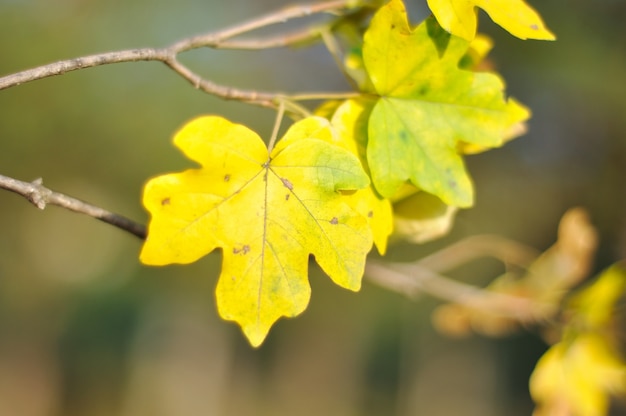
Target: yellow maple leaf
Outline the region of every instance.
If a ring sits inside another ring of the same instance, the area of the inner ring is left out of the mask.
[[[332,138],[332,142],[358,156],[366,171],[368,172],[366,154],[368,119],[373,104],[360,100],[347,100],[336,109],[330,123],[335,127],[337,134]],[[393,230],[393,215],[391,203],[388,199],[381,197],[371,185],[370,186],[347,195],[347,203],[366,218],[372,230],[374,242],[380,254],[384,255],[387,248],[388,239]]]
[[[483,9],[495,23],[499,25],[513,35],[521,39],[554,40],[555,36],[546,28],[539,14],[523,0],[427,0],[429,7],[442,27],[454,35],[471,41],[477,33],[477,14],[476,7]]]
[[[530,380],[530,390],[533,398],[538,404],[538,408],[534,411],[534,416],[546,416],[558,414],[577,416],[602,416],[607,414],[609,394],[624,394],[626,390],[626,366],[606,340],[598,334],[589,333],[577,337],[574,341],[570,343],[563,341],[552,346],[541,358],[538,362]]]
[[[332,134],[328,122],[321,118],[306,119],[293,125],[270,153],[259,136],[247,128],[216,116],[204,116],[191,121],[176,134],[174,142],[189,158],[200,163],[201,168],[155,177],[146,184],[142,201],[152,216],[147,239],[140,255],[142,263],[154,265],[193,262],[217,248],[222,248],[223,266],[216,290],[217,305],[221,317],[238,323],[253,346],[260,346],[274,322],[282,316],[294,317],[306,309],[310,296],[310,288],[307,277],[309,254],[314,255],[316,261],[337,285],[355,291],[360,288],[366,254],[372,247],[372,236],[366,219],[351,208],[340,191],[361,189],[369,186],[369,179],[355,155],[328,142],[325,136]]]

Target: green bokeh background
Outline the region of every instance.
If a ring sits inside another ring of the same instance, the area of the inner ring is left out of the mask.
[[[432,330],[430,312],[437,301],[424,297],[415,303],[366,282],[359,295],[334,287],[320,272],[312,272],[313,296],[308,310],[298,319],[279,321],[262,348],[253,351],[235,326],[217,318],[213,293],[220,261],[217,253],[193,265],[150,268],[138,264],[140,240],[94,220],[53,207],[41,212],[13,193],[2,191],[0,195],[0,415],[38,416],[304,415],[529,415],[533,408],[526,388],[529,374],[546,346],[532,332],[498,340],[477,337],[451,341]],[[554,241],[559,218],[569,206],[586,206],[602,237],[595,270],[626,256],[626,31],[623,27],[626,3],[619,0],[557,2],[533,2],[558,38],[557,42],[520,41],[509,36],[481,13],[481,27],[497,41],[492,60],[507,81],[509,92],[534,110],[529,134],[496,151],[470,157],[468,163],[477,187],[476,208],[460,213],[452,234],[425,246],[399,246],[390,250],[392,259],[416,259],[471,234],[495,233],[545,249]],[[30,181],[41,176],[47,186],[144,222],[148,219],[140,204],[141,186],[150,176],[190,166],[171,144],[171,135],[187,120],[201,114],[218,113],[269,136],[275,116],[271,111],[225,101],[200,93],[157,61],[92,68],[0,91],[0,174]],[[183,1],[151,0],[0,0],[0,74],[6,74],[53,61],[106,51],[167,44],[190,35],[215,30],[289,3],[282,0]],[[211,80],[237,87],[287,91],[344,89],[348,86],[322,46],[305,49],[255,52],[197,51],[185,54],[183,60]],[[502,271],[497,262],[488,261],[466,267],[456,276],[480,285]],[[411,1],[413,21],[425,15],[423,2]]]

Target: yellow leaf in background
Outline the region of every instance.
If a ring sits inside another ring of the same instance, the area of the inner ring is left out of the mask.
[[[442,27],[454,35],[471,41],[477,33],[477,12],[476,7],[483,9],[495,23],[499,25],[513,35],[521,39],[554,40],[555,36],[546,28],[539,14],[523,0],[428,0],[429,7]]]
[[[368,119],[372,105],[366,102],[354,100],[347,100],[337,108],[330,123],[336,128],[337,135],[332,143],[340,146],[358,156],[367,172],[366,152]],[[385,254],[389,237],[393,229],[393,214],[390,200],[380,196],[371,185],[367,188],[358,190],[347,195],[347,203],[366,218],[372,230],[374,241],[378,251],[381,255]]]
[[[394,204],[394,235],[413,243],[421,244],[443,236],[448,233],[452,226],[458,208],[444,204],[439,198],[425,192],[417,191],[416,188],[416,193]]]
[[[568,302],[568,307],[564,315],[568,321],[563,331],[563,340],[552,346],[538,362],[530,381],[531,394],[538,405],[536,415],[568,414],[584,416],[607,415],[609,395],[626,395],[626,364],[614,347],[616,337],[614,321],[617,301],[624,298],[626,286],[626,270],[623,264],[616,264],[604,271],[592,284],[581,290]]]
[[[474,61],[475,62],[474,66],[480,64],[486,57],[493,47],[493,40],[486,35],[482,34],[477,34],[470,44],[468,54],[471,54],[475,56]]]
[[[574,341],[570,343],[563,341],[552,346],[539,360],[530,379],[530,390],[532,396],[539,406],[532,415],[537,416],[567,415],[576,416],[605,416],[607,412],[610,394],[626,394],[626,366],[604,338],[596,334],[591,333],[576,337]]]
[[[221,317],[238,322],[253,347],[260,345],[274,322],[282,316],[294,317],[306,308],[311,294],[307,278],[309,255],[314,255],[316,261],[336,284],[351,290],[360,289],[366,255],[372,247],[372,236],[366,219],[348,206],[340,191],[352,191],[368,187],[369,180],[357,157],[345,150],[328,142],[332,134],[328,122],[321,118],[309,118],[294,124],[270,154],[259,136],[247,128],[216,116],[205,116],[191,121],[176,134],[174,142],[189,158],[198,162],[202,168],[155,177],[146,184],[143,201],[151,216],[148,235],[140,256],[145,264],[157,265],[192,262],[218,248],[222,249],[223,265],[216,291],[217,304]]]
[[[459,64],[459,68],[470,70],[485,70],[483,62],[493,47],[493,40],[488,36],[479,33],[470,43],[467,51],[465,55],[461,60]],[[489,67],[491,65],[485,65]]]
[[[587,212],[583,208],[577,207],[568,210],[563,216],[559,225],[557,242],[542,254],[529,268],[524,283],[534,295],[545,301],[559,305],[567,291],[589,276],[598,243],[598,237],[596,229],[591,223]]]
[[[523,321],[529,322],[551,318],[558,312],[564,297],[576,285],[589,275],[597,244],[597,233],[583,208],[572,208],[564,214],[559,225],[558,238],[557,242],[532,262],[529,266],[525,274],[521,276],[512,272],[508,272],[496,278],[485,289],[489,291],[514,296],[534,302],[532,312],[525,315],[525,319],[493,313],[489,308],[474,308],[459,304],[445,304],[438,307],[433,314],[433,319],[437,328],[443,332],[465,334],[472,330],[491,336],[501,336],[518,329]],[[591,297],[598,300],[596,295]]]
[[[577,325],[587,329],[596,329],[608,325],[612,318],[617,301],[624,296],[626,288],[626,270],[623,264],[618,263],[605,271],[589,286],[583,289],[575,296],[569,302],[570,309],[576,314]]]

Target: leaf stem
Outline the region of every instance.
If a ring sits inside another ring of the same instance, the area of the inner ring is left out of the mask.
[[[277,140],[277,139],[284,115],[285,109],[285,100],[279,100],[279,104],[275,121],[272,133],[270,140],[268,144],[268,154],[271,154],[274,146]]]
[[[348,92],[323,92],[301,93],[290,95],[286,95],[285,98],[294,101],[304,101],[327,100],[342,100],[346,99],[357,98],[363,95],[362,93],[354,91],[350,91]]]
[[[325,30],[321,32],[321,37],[323,42],[330,54],[333,58],[337,66],[354,90],[360,89],[355,81],[348,73],[345,66],[344,61],[342,54],[341,49],[335,38],[329,30]]]

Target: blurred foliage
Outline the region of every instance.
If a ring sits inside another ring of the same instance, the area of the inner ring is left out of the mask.
[[[296,320],[280,322],[261,350],[251,350],[235,327],[217,320],[213,295],[220,257],[215,254],[191,266],[154,269],[138,265],[139,241],[111,227],[52,207],[41,213],[14,194],[0,192],[0,414],[27,416],[239,414],[272,415],[452,415],[528,415],[533,408],[526,383],[536,361],[546,348],[532,335],[497,341],[475,338],[452,342],[437,335],[430,327],[429,313],[437,302],[423,298],[417,304],[368,284],[358,295],[336,289],[320,274],[311,276],[314,296],[306,313]],[[626,68],[626,32],[622,26],[626,5],[618,0],[556,2],[533,2],[558,39],[555,43],[523,42],[510,38],[481,14],[481,27],[496,40],[491,62],[506,77],[509,91],[534,110],[528,135],[496,151],[469,157],[468,165],[477,186],[477,207],[459,214],[453,232],[444,239],[422,246],[391,246],[391,259],[415,259],[468,235],[493,232],[543,248],[550,246],[559,217],[572,205],[586,206],[599,229],[600,249],[594,268],[599,270],[626,254],[626,117],[626,98],[621,89]],[[137,63],[95,68],[0,91],[0,173],[28,181],[42,176],[47,186],[143,221],[147,218],[139,203],[141,185],[155,173],[183,169],[186,161],[171,148],[171,134],[186,121],[200,114],[218,113],[268,136],[274,119],[272,112],[216,99],[196,91],[160,63]],[[288,3],[282,0],[263,1],[235,0],[226,7],[216,1],[0,0],[0,73],[5,74],[60,59],[111,50],[164,45],[185,36],[219,28]],[[290,91],[347,87],[323,47],[309,49],[254,52],[201,51],[184,56],[202,75],[236,86]],[[463,268],[455,277],[478,283],[502,271],[490,261]],[[301,74],[326,74],[322,79]]]
[[[550,347],[538,362],[530,380],[531,393],[538,406],[534,415],[570,414],[576,416],[599,416],[607,414],[610,395],[623,396],[626,391],[626,364],[616,348],[616,337],[621,329],[615,325],[615,313],[617,301],[623,300],[626,287],[626,270],[623,264],[618,263],[605,270],[592,284],[582,289],[567,302],[567,317],[562,331],[561,340]]]

